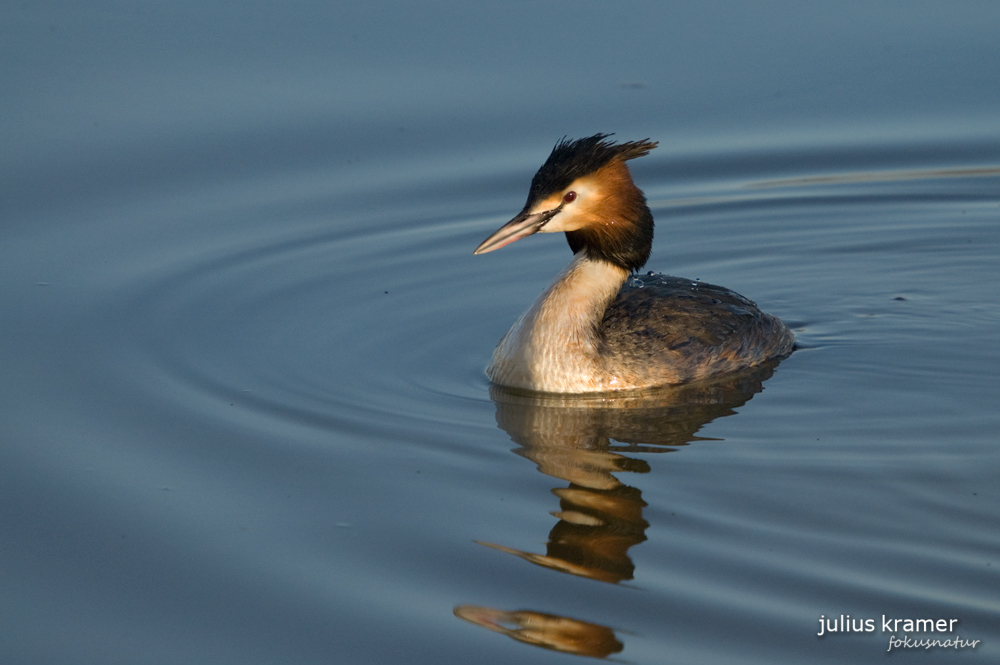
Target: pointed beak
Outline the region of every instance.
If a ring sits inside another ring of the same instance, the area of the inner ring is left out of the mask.
[[[486,253],[499,249],[520,239],[538,232],[563,208],[561,206],[552,210],[531,214],[524,210],[496,231],[480,244],[473,253],[476,255]]]

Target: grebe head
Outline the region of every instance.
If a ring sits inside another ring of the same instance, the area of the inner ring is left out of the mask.
[[[574,254],[583,251],[592,259],[606,261],[634,272],[644,265],[650,253],[653,235],[653,219],[643,194],[633,182],[625,161],[648,154],[658,144],[647,139],[619,144],[606,140],[609,134],[597,134],[586,138],[575,140],[561,139],[532,179],[527,201],[522,211],[483,242],[473,253],[480,254],[498,249],[519,239],[538,232],[564,232]]]

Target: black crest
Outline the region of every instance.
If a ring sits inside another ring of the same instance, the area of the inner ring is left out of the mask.
[[[577,178],[594,173],[615,158],[625,161],[648,154],[658,144],[647,139],[619,144],[607,140],[610,134],[599,133],[589,137],[573,140],[569,140],[565,137],[556,144],[548,158],[533,177],[529,191],[528,204],[565,188]]]

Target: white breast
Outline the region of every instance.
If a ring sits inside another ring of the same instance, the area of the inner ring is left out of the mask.
[[[491,380],[502,385],[546,392],[572,393],[614,390],[616,379],[603,369],[597,350],[597,330],[607,306],[615,297],[628,274],[623,268],[601,261],[589,260],[582,251],[521,316],[499,343],[486,372]]]

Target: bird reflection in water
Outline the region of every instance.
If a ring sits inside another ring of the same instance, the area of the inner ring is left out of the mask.
[[[550,614],[523,610],[507,612],[469,605],[455,607],[454,614],[464,620],[531,645],[571,654],[602,658],[621,651],[623,646],[611,629],[600,625]]]
[[[762,389],[762,383],[772,375],[776,361],[715,380],[627,393],[579,396],[529,393],[493,386],[490,394],[496,405],[496,422],[519,447],[513,451],[535,463],[540,472],[569,484],[551,490],[559,498],[559,510],[552,513],[559,521],[550,531],[545,553],[531,553],[487,541],[479,543],[549,569],[612,584],[632,580],[636,571],[628,549],[644,541],[649,524],[643,517],[644,501],[639,490],[619,480],[615,473],[649,473],[649,463],[634,454],[671,452],[701,439],[696,432],[716,418],[730,415]],[[529,644],[582,655],[604,657],[620,650],[621,646],[609,627],[527,610],[508,611],[464,605],[455,608],[455,616]]]

